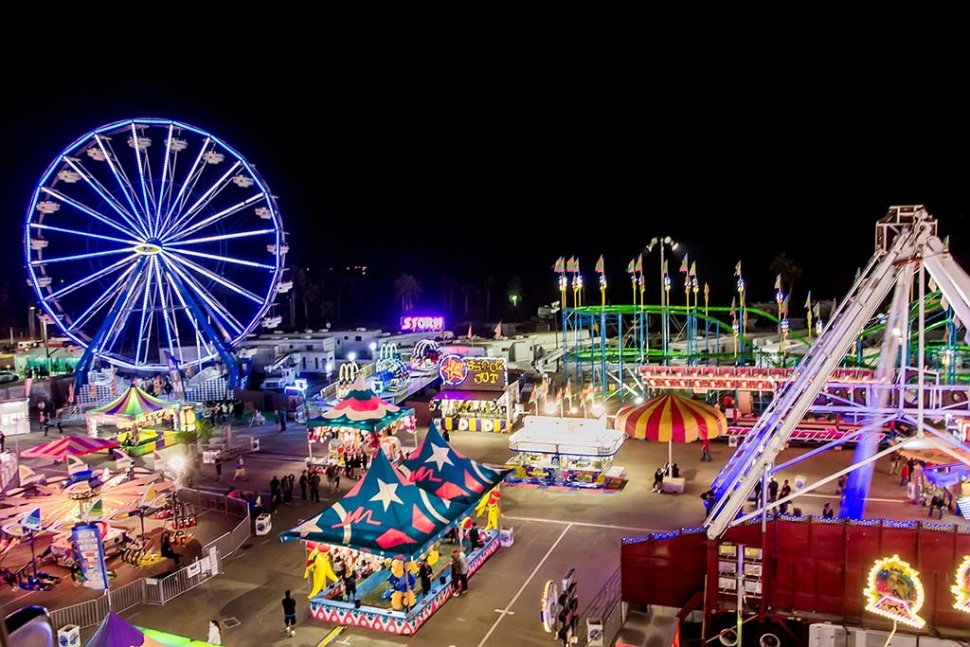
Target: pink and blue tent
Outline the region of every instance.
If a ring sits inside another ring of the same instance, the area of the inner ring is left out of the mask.
[[[467,507],[441,498],[409,482],[399,470],[392,465],[382,451],[378,451],[365,476],[339,501],[318,515],[281,534],[282,542],[301,540],[349,547],[390,557],[415,558],[430,543],[438,539],[466,512]]]
[[[448,444],[441,435],[436,426],[432,424],[422,443],[401,466],[400,470],[410,482],[440,498],[460,504],[466,508],[477,503],[484,494],[502,482],[510,470],[495,470],[463,455]]]

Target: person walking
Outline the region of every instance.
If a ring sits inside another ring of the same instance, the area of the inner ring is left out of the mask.
[[[459,573],[460,589],[461,589],[460,594],[467,594],[468,590],[468,580],[469,566],[465,552],[459,549],[454,549],[457,553]]]
[[[223,464],[221,453],[216,456],[215,462],[215,466],[217,481],[221,483],[222,475],[222,462]]]
[[[237,457],[235,464],[235,470],[234,475],[232,481],[235,482],[238,478],[244,481],[248,481],[248,477],[246,471],[244,459],[242,455]]]
[[[294,637],[296,621],[296,601],[291,596],[290,590],[285,590],[282,604],[284,615],[284,633],[290,637]]]
[[[308,484],[309,480],[307,474],[307,470],[303,470],[299,479],[299,484],[302,501],[307,501],[307,496]]]
[[[206,642],[212,645],[222,646],[221,637],[221,630],[219,622],[213,618],[209,624]]]

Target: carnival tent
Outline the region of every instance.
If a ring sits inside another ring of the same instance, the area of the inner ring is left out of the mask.
[[[414,415],[414,409],[403,408],[380,399],[372,390],[367,387],[362,376],[358,376],[347,395],[332,409],[319,416],[310,419],[307,423],[308,428],[320,427],[351,428],[374,432],[380,431],[394,422]]]
[[[97,438],[86,436],[66,436],[51,442],[21,452],[20,457],[25,458],[47,459],[62,462],[69,456],[79,457],[92,453],[107,450],[121,446],[117,440]]]
[[[92,636],[84,643],[84,647],[164,647],[162,643],[145,635],[142,631],[129,623],[114,612],[109,612]]]
[[[349,547],[390,557],[401,556],[412,559],[447,530],[468,508],[456,505],[408,482],[401,472],[393,466],[383,452],[377,452],[364,477],[339,501],[318,515],[281,534],[281,541],[303,540]]]
[[[629,437],[659,442],[668,442],[670,463],[672,463],[672,442],[686,443],[701,439],[706,446],[710,440],[726,433],[727,429],[726,419],[722,412],[701,402],[675,394],[668,393],[651,399],[639,405],[628,405],[618,410],[614,424],[614,429],[625,432]]]
[[[466,506],[473,505],[487,492],[500,483],[510,471],[505,469],[497,470],[486,466],[463,455],[448,444],[441,435],[436,426],[432,423],[422,443],[400,467],[400,471],[410,482],[440,498],[458,503]]]
[[[88,411],[88,415],[95,415],[107,418],[117,418],[129,420],[134,420],[147,414],[173,407],[173,403],[153,396],[135,386],[131,386],[116,399],[106,404]]]

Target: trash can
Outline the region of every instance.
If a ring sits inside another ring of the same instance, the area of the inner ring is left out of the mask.
[[[598,617],[591,617],[586,619],[588,647],[604,647],[604,631],[602,618]]]
[[[512,528],[504,528],[504,527],[500,529],[499,539],[501,547],[511,547],[514,542],[514,534]]]
[[[269,534],[272,529],[272,518],[270,513],[263,513],[258,515],[255,522],[255,531],[257,536],[264,536]]]
[[[80,627],[76,625],[66,625],[57,631],[57,643],[58,647],[80,647]]]

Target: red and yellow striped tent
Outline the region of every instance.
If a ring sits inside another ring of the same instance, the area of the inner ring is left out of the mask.
[[[727,427],[726,419],[722,412],[701,402],[675,394],[666,394],[651,399],[641,404],[624,406],[618,411],[614,424],[614,429],[625,432],[629,437],[651,441],[687,443],[700,439],[710,440],[726,433]]]

